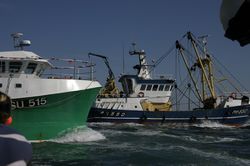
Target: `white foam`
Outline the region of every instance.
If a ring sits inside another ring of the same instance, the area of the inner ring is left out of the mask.
[[[142,136],[155,136],[155,135],[159,136],[163,133],[161,131],[157,131],[147,130],[149,131],[146,130],[144,131],[140,131],[134,132],[131,134]]]
[[[140,126],[138,127],[144,126],[144,124],[136,123],[125,123],[122,125],[132,127],[137,127]]]
[[[229,128],[227,129],[231,128],[235,128],[232,126],[224,125],[220,123],[211,121],[204,121],[200,124],[193,124],[193,126],[203,128]]]
[[[88,126],[92,127],[97,126],[113,126],[114,124],[115,123],[107,122],[92,122],[87,124],[89,125]]]
[[[196,142],[200,142],[200,141],[196,139],[191,137],[192,136],[181,136],[180,138],[186,141]]]
[[[242,139],[232,138],[228,138],[230,137],[226,138],[221,138],[217,140],[213,141],[217,143],[220,142],[229,142],[240,141],[244,141]]]
[[[232,142],[239,141],[243,141],[242,139],[227,137],[222,137],[224,138],[218,137],[208,136],[202,137],[198,137],[198,139],[195,139],[191,137],[189,136],[184,136],[184,138],[188,138],[188,139],[185,140],[196,142],[203,143],[221,143]],[[190,140],[189,138],[190,137]]]
[[[99,126],[104,127],[104,126],[107,127],[114,127],[112,126],[119,127],[139,127],[144,126],[143,124],[135,123],[119,123],[103,122],[92,122],[87,124],[89,125],[87,126],[92,127],[101,127]]]
[[[248,159],[244,159],[232,156],[225,152],[220,153],[216,152],[210,152],[201,150],[194,148],[187,147],[181,146],[170,146],[169,149],[181,149],[194,154],[194,155],[198,155],[204,157],[208,157],[216,159],[224,160],[227,164],[240,165],[250,165],[250,160]]]
[[[92,129],[85,126],[81,126],[76,128],[75,128],[68,131],[66,133],[59,137],[55,139],[50,140],[50,141],[60,143],[74,143],[85,142],[98,141],[106,139],[106,137],[100,133]]]
[[[246,123],[242,125],[243,129],[245,127],[250,127],[250,118]]]

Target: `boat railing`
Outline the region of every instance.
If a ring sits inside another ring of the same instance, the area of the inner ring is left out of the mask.
[[[52,79],[69,79],[88,80],[95,80],[94,74],[95,70],[94,71],[95,64],[91,63],[87,61],[80,60],[74,59],[66,59],[52,58],[48,60],[51,61],[53,61],[53,67],[50,68],[45,71],[42,75],[42,77]]]

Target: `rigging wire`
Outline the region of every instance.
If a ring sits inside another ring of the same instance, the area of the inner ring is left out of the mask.
[[[182,94],[185,94],[187,92],[188,88],[185,89],[185,91],[180,90],[177,86],[176,89],[180,91],[182,96],[180,97],[178,101],[175,102],[177,103],[181,103],[179,102],[183,100],[181,99],[185,96]]]
[[[180,54],[178,54],[178,51],[176,56],[177,57],[177,65],[179,65],[176,68],[179,73],[178,74],[180,82],[183,82],[182,77],[181,76],[183,76],[181,75],[181,65],[180,64],[181,64],[181,61],[180,61],[180,56],[179,56]],[[177,74],[176,77],[177,77]],[[178,57],[177,56],[178,56]],[[177,72],[176,73],[177,73]]]
[[[183,95],[182,98],[185,97],[191,101],[192,103],[198,107],[200,106],[196,103],[196,102],[191,99],[183,92],[177,87],[175,88]],[[186,90],[185,93],[188,89],[188,86]],[[177,101],[176,103],[178,103]],[[174,103],[173,105],[175,105]],[[179,101],[180,101],[180,100],[179,99]]]
[[[228,83],[233,87],[233,86],[229,80],[228,82],[228,79],[219,68],[215,67],[217,73],[220,74],[222,78],[225,78],[221,80],[217,80],[219,81],[216,80],[218,84],[220,84],[220,86],[225,90],[223,91],[228,91],[228,88],[225,87],[223,83],[226,79]],[[218,66],[217,65],[217,64],[214,63],[214,65]],[[218,85],[217,88],[219,89]]]
[[[162,61],[168,57],[173,50],[175,50],[176,46],[175,41],[174,44],[170,46],[167,52],[165,53],[159,58],[155,61],[154,65],[152,65],[152,67],[149,72],[149,75],[154,69],[155,68],[162,62]],[[187,34],[186,34],[182,36],[183,37],[178,40],[181,41],[185,38]]]
[[[225,69],[227,73],[228,72],[231,77],[246,91],[248,91],[242,83],[228,70],[225,65],[223,65],[215,56],[211,56],[224,68],[224,71]],[[232,86],[238,91],[239,91],[238,88],[236,88],[233,84]],[[228,81],[232,84],[230,80]]]
[[[248,91],[245,87],[239,80],[239,79],[236,78],[226,67],[226,66],[221,63],[216,57],[211,54],[208,54],[217,61],[215,62],[218,62],[220,66],[221,65],[224,69],[225,71],[229,73],[229,74],[242,88],[246,91]],[[200,46],[203,45],[200,40],[196,39],[196,38],[191,32],[191,34],[193,38],[198,43],[197,45],[201,52],[205,54],[205,53],[202,47]],[[238,92],[242,94],[237,87],[234,86],[231,80],[228,79],[229,83],[230,81],[231,86],[235,88]]]

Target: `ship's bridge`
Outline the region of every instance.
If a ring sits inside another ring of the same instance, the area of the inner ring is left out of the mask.
[[[175,80],[173,79],[165,79],[167,78],[159,79],[141,79],[143,78],[136,76],[138,75],[123,75],[119,80],[119,82],[121,82],[124,93],[129,97],[134,97],[161,96],[166,96],[166,92],[170,92],[172,91]]]
[[[34,77],[40,77],[40,76],[43,72],[45,70],[52,67],[52,65],[45,59],[43,59],[35,53],[27,51],[10,51],[6,52],[0,52],[0,76],[3,77],[8,77],[11,73],[12,77],[19,77],[19,76],[24,74],[25,76]]]

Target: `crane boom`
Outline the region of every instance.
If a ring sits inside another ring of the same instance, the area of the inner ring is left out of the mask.
[[[109,74],[109,79],[115,79],[114,73],[113,72],[109,64],[108,59],[106,56],[101,55],[93,53],[91,53],[91,52],[87,54],[90,56],[94,56],[99,57],[103,59],[106,66],[107,66]]]
[[[98,57],[103,59],[106,66],[107,66],[109,75],[106,81],[106,83],[103,89],[101,90],[100,95],[100,96],[107,97],[114,96],[118,96],[120,92],[115,83],[115,76],[109,64],[108,59],[106,56],[101,55],[93,53],[89,52],[91,53],[88,53],[89,56],[93,56]]]

